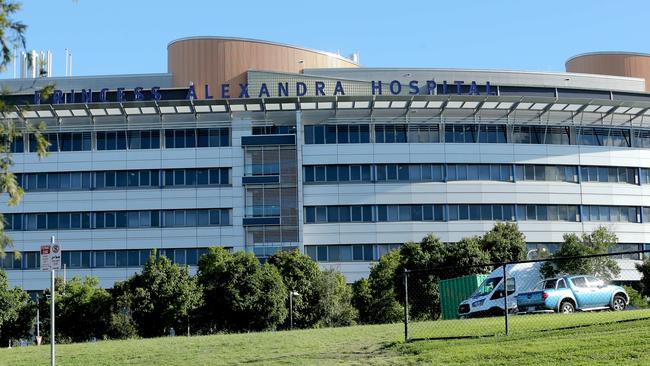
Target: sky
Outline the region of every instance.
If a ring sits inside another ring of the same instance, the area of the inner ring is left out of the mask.
[[[563,71],[565,61],[574,54],[596,51],[624,51],[650,53],[648,18],[650,1],[550,0],[430,1],[340,0],[315,1],[249,0],[176,1],[120,0],[24,0],[22,9],[13,17],[27,25],[27,48],[53,51],[53,76],[65,76],[65,48],[73,52],[73,75],[94,75],[167,72],[166,46],[173,39],[192,36],[227,36],[259,39],[348,55],[354,52],[360,53],[360,63],[367,67],[409,67],[503,69],[553,71]],[[0,78],[13,77],[13,68],[10,64]]]

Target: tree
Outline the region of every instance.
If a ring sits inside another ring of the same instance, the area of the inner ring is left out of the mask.
[[[308,256],[301,253],[298,250],[277,252],[268,259],[268,263],[277,268],[287,291],[297,291],[299,295],[293,297],[293,317],[294,327],[301,328],[307,328],[315,326],[323,317],[322,310],[319,304],[320,300],[317,285],[320,280],[321,272],[317,263]],[[288,328],[289,319],[285,319],[284,327]]]
[[[107,337],[110,320],[112,298],[108,291],[100,287],[97,277],[87,277],[83,280],[79,277],[74,277],[64,285],[64,293],[55,303],[57,310],[56,314],[57,318],[57,332],[63,337],[67,337],[76,342],[86,341],[92,337],[102,339]]]
[[[403,275],[405,269],[409,270],[408,277],[409,303],[409,315],[413,320],[435,319],[439,313],[440,302],[438,282],[444,272],[439,269],[447,266],[447,246],[437,236],[429,234],[418,243],[407,243],[400,248],[399,260],[400,264],[394,275],[394,284],[399,301],[403,304],[405,296]]]
[[[217,331],[249,331],[274,330],[287,316],[287,308],[285,304],[288,293],[276,268],[268,264],[261,266],[254,253],[238,252],[233,254],[221,247],[212,247],[199,261],[199,269],[197,274],[198,282],[203,290],[203,304],[198,313],[198,322],[204,332],[209,333]]]
[[[34,321],[36,307],[25,291],[18,287],[11,289],[9,287],[5,271],[0,270],[0,344],[7,345],[9,340],[15,340],[28,337],[29,333]]]
[[[127,339],[137,337],[137,326],[134,321],[131,306],[133,300],[131,295],[128,290],[126,282],[117,282],[112,289],[112,297],[113,301],[111,309],[111,315],[109,327],[109,338],[114,339]]]
[[[91,338],[103,339],[108,337],[111,315],[112,297],[108,291],[100,287],[97,277],[87,277],[83,279],[75,277],[64,284],[61,278],[57,278],[56,285],[56,317],[57,339],[63,342],[80,342],[87,341]],[[44,294],[39,303],[42,314],[49,314],[50,302],[48,294]],[[46,315],[42,325],[46,330],[49,325],[49,319]]]
[[[636,265],[637,270],[641,273],[640,288],[640,293],[646,297],[650,297],[650,258],[646,258],[641,264]]]
[[[37,154],[40,159],[46,155],[49,144],[41,134],[46,128],[45,123],[40,123],[35,127],[25,122],[16,122],[13,118],[3,117],[0,121],[0,192],[9,194],[8,203],[11,207],[21,202],[23,190],[19,185],[14,174],[10,170],[14,163],[12,156],[11,146],[17,138],[22,138],[23,132],[29,132],[35,136]],[[25,48],[25,38],[24,33],[27,27],[22,23],[12,18],[20,9],[21,5],[15,2],[6,0],[0,0],[0,50],[2,54],[0,58],[0,70],[4,70],[13,57],[13,47]],[[0,259],[4,257],[6,249],[12,246],[12,239],[5,234],[2,214],[0,214]],[[0,111],[6,117],[8,111],[13,109],[12,105],[0,97]],[[53,86],[49,86],[40,91],[45,98],[53,91]]]
[[[26,40],[24,34],[27,27],[23,23],[12,19],[13,15],[20,10],[21,4],[16,2],[4,0],[0,2],[0,42],[2,55],[2,59],[0,62],[0,69],[4,70],[6,66],[12,59],[14,47],[19,45],[25,48],[26,44]]]
[[[525,240],[525,235],[520,231],[516,223],[508,222],[497,222],[491,230],[485,233],[479,240],[483,250],[489,255],[489,262],[496,263],[501,263],[515,261],[526,260],[527,248]]]
[[[333,327],[353,325],[358,315],[357,311],[352,305],[352,293],[351,289],[346,283],[345,277],[339,271],[329,270],[325,270],[320,277],[317,287],[318,296],[320,300],[319,305],[320,309],[319,311],[323,316],[319,323],[323,326]]]
[[[372,300],[373,300],[368,280],[363,277],[352,284],[352,295],[351,302],[354,307],[357,311],[357,318],[358,322],[362,324],[366,324],[371,323],[372,316],[371,311]]]
[[[167,335],[171,328],[179,330],[188,324],[190,314],[200,305],[201,293],[195,278],[190,276],[187,267],[181,267],[173,263],[166,257],[152,255],[147,261],[141,273],[135,275],[124,283],[126,295],[122,297],[129,301],[128,305],[140,336],[148,337]]]
[[[367,294],[364,284],[356,285],[354,288],[364,292],[355,293],[355,303],[364,305],[361,307],[357,307],[361,318],[365,319],[363,322],[375,324],[397,322],[403,319],[404,309],[398,300],[394,284],[397,271],[400,265],[400,250],[393,250],[380,258],[379,262],[372,266],[367,282]]]
[[[620,273],[620,269],[615,261],[607,256],[603,257],[561,260],[552,260],[544,263],[540,269],[542,276],[547,277],[554,277],[560,274],[587,274],[597,276],[609,281]],[[600,226],[590,234],[584,233],[580,236],[573,233],[563,235],[563,243],[558,251],[551,255],[551,259],[566,257],[583,256],[608,253],[609,249],[616,245],[618,240],[615,234],[609,231],[606,227]]]
[[[485,252],[481,244],[482,237],[473,236],[475,237],[464,238],[457,242],[447,245],[442,266],[444,269],[439,271],[439,275],[440,279],[446,279],[464,276],[471,274],[485,273],[489,272],[489,268],[481,265],[491,262],[490,254]]]

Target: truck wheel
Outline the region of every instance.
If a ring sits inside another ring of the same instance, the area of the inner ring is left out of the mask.
[[[500,308],[494,307],[490,309],[489,309],[487,313],[487,316],[493,317],[498,316],[503,316],[504,314],[504,310]]]
[[[613,311],[620,311],[625,310],[626,306],[626,302],[624,297],[620,295],[615,295],[612,301],[612,302],[611,306],[610,306]]]
[[[559,308],[559,312],[567,314],[572,313],[575,311],[575,308],[572,302],[568,301],[564,300],[566,301],[562,301]]]

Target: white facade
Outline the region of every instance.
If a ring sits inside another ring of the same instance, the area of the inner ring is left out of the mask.
[[[87,132],[91,149],[54,152],[41,161],[31,152],[14,153],[14,171],[24,175],[31,173],[94,172],[89,187],[40,186],[26,191],[22,204],[1,210],[22,221],[9,233],[24,259],[4,262],[11,284],[35,291],[48,287],[49,273],[39,271],[31,256],[54,234],[66,252],[80,252],[78,259],[68,258],[67,277],[91,275],[99,277],[102,286],[111,287],[115,281],[126,279],[141,268],[143,253],[153,248],[175,254],[175,260],[196,270],[196,256],[211,245],[252,251],[262,258],[279,249],[297,247],[319,260],[323,267],[340,269],[351,282],[368,274],[369,265],[385,251],[408,241],[418,241],[431,232],[447,243],[486,232],[499,220],[516,220],[532,247],[562,242],[562,234],[589,232],[602,224],[614,230],[625,249],[650,243],[650,217],[644,217],[644,207],[650,207],[650,183],[646,179],[650,165],[650,96],[639,94],[639,81],[627,78],[601,77],[602,85],[630,95],[619,99],[611,92],[608,99],[563,98],[555,88],[556,97],[443,95],[285,98],[167,102],[167,106],[187,106],[189,113],[172,112],[157,103],[141,102],[154,112],[134,115],[124,105],[116,106],[118,115],[99,117],[91,110],[105,108],[100,105],[58,105],[55,110],[80,109],[79,116],[45,118],[49,133],[59,133],[62,140],[77,132]],[[500,81],[517,86],[531,80],[535,87],[560,88],[562,73],[554,74],[546,84],[543,74],[528,75],[462,71],[440,71],[441,77],[460,75],[468,82],[498,75]],[[301,77],[311,80],[321,75],[348,80],[389,80],[403,76],[404,70],[346,71],[326,70]],[[227,145],[177,148],[169,145],[190,136],[176,133],[170,141],[165,131],[195,131],[194,144],[209,130],[228,130]],[[566,130],[566,142],[561,144],[522,143],[522,126]],[[147,178],[135,178],[140,186],[100,186],[96,173],[149,171]],[[486,126],[499,142],[483,142],[480,127],[474,130],[476,142],[448,142],[449,126]],[[553,173],[560,167],[576,173],[571,179],[527,179],[523,166],[548,166]],[[368,178],[309,178],[304,169],[327,171],[333,166],[353,174],[351,169],[368,169]],[[132,149],[129,131],[159,131],[160,148]],[[500,169],[501,177],[450,179],[449,169],[485,169]],[[126,141],[123,149],[100,150],[99,132],[124,133]],[[335,126],[346,143],[319,142],[313,126]],[[377,169],[416,169],[423,176],[382,180]],[[226,169],[228,179],[221,178],[220,183],[199,183],[199,174],[213,174],[204,169]],[[620,169],[606,178],[591,181],[581,174],[597,167]],[[488,210],[495,219],[462,219],[464,210]],[[430,142],[411,141],[410,128],[428,128]],[[598,76],[589,76],[570,85],[574,88],[588,88],[598,84]],[[266,149],[279,149],[281,157],[267,164],[265,153],[255,153]],[[57,218],[56,229],[50,229],[50,217],[38,213],[71,213]],[[440,179],[424,178],[424,169],[440,169]],[[403,131],[406,141],[387,141],[394,131]],[[585,145],[587,130],[593,132],[597,146]],[[544,219],[530,219],[528,205],[538,205],[531,212]],[[29,121],[44,119],[24,113],[20,116]],[[355,221],[355,210],[371,216]],[[424,80],[437,72],[430,70],[420,72]],[[198,108],[218,104],[220,112]],[[365,107],[353,108],[356,99],[367,102]],[[149,182],[154,173],[160,178],[157,186]],[[174,174],[173,185],[164,182],[168,174]],[[385,128],[393,129],[382,138],[377,135]],[[74,222],[90,216],[88,225]],[[326,210],[343,207],[333,216]],[[393,209],[402,219],[389,218]],[[430,207],[433,211],[431,220],[425,218]],[[403,220],[402,209],[413,219]],[[242,137],[253,136],[244,145]],[[201,225],[199,217],[210,218]]]

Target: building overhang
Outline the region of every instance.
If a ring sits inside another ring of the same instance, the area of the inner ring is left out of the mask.
[[[335,119],[374,118],[378,119],[403,117],[414,122],[419,120],[437,118],[450,121],[465,120],[487,123],[491,121],[535,121],[551,123],[571,120],[574,124],[589,123],[631,123],[635,125],[650,125],[650,101],[614,100],[574,98],[556,98],[525,96],[468,96],[464,95],[396,96],[377,95],[373,96],[336,96],[190,100],[177,100],[107,103],[45,104],[13,107],[2,116],[27,121],[72,119],[81,118],[121,117],[127,119],[137,116],[146,116],[163,118],[172,116],[201,117],[205,120],[213,116],[219,120],[243,118],[247,116],[277,116],[283,114],[293,115],[300,110],[304,118],[321,117]]]

